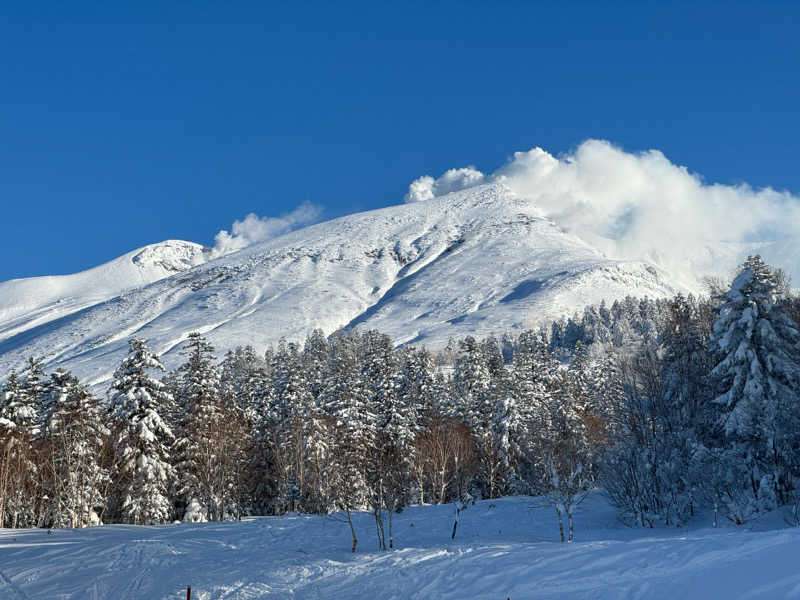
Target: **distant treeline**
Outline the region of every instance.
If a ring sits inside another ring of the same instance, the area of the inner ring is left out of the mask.
[[[192,333],[184,346],[184,365],[157,378],[164,368],[142,339],[131,339],[129,352],[117,369],[106,399],[102,402],[71,374],[60,369],[46,375],[33,357],[22,372],[8,375],[0,404],[0,519],[9,527],[77,527],[103,522],[150,524],[175,520],[221,520],[252,514],[372,510],[382,547],[392,547],[392,514],[408,504],[458,502],[516,494],[537,495],[553,504],[564,539],[572,538],[572,510],[590,488],[603,487],[628,523],[643,526],[684,524],[698,509],[709,508],[739,524],[761,512],[797,502],[800,471],[800,301],[790,294],[783,275],[752,255],[731,285],[703,298],[677,296],[668,300],[633,299],[587,308],[583,314],[516,337],[464,338],[435,353],[421,347],[399,346],[378,331],[312,332],[303,345],[282,342],[262,356],[249,347],[239,347],[219,359],[201,334]]]

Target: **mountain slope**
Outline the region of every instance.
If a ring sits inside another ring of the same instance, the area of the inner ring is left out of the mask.
[[[28,320],[11,328],[4,317],[0,329],[0,374],[18,366],[26,355],[44,356],[48,366],[62,365],[95,384],[106,380],[125,351],[129,336],[144,336],[169,364],[177,363],[180,344],[191,331],[202,331],[221,352],[239,344],[253,344],[259,351],[283,337],[301,341],[312,328],[319,327],[327,333],[349,326],[380,329],[399,341],[443,345],[448,338],[472,334],[480,336],[527,328],[594,303],[630,295],[665,296],[678,291],[664,272],[644,263],[614,261],[542,216],[535,205],[515,195],[501,183],[489,183],[427,201],[355,214],[301,229],[145,285],[133,287],[100,303],[75,301],[75,310],[51,312],[52,320]],[[0,306],[14,305],[3,297]]]
[[[0,340],[20,332],[117,296],[128,289],[148,284],[189,268],[204,261],[203,248],[200,244],[177,240],[168,240],[131,251],[111,261],[85,271],[73,274],[15,279],[0,283]]]

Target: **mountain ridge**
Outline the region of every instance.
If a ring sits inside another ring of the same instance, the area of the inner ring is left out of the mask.
[[[611,301],[629,295],[663,297],[686,289],[671,282],[669,275],[658,267],[639,261],[614,261],[574,235],[564,232],[532,203],[515,194],[501,182],[483,184],[418,203],[398,205],[351,215],[299,229],[212,260],[195,246],[197,264],[141,285],[123,287],[117,295],[68,311],[56,312],[52,320],[29,321],[13,330],[0,321],[0,373],[12,370],[28,355],[43,356],[46,367],[64,366],[95,385],[107,380],[126,349],[126,340],[133,335],[146,338],[170,367],[178,361],[178,350],[190,331],[201,331],[221,353],[237,345],[251,344],[259,351],[283,338],[300,341],[315,327],[328,334],[346,327],[378,328],[399,342],[443,346],[451,336],[500,334],[529,328],[603,300]]]

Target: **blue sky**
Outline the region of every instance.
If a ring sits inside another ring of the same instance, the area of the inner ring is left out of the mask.
[[[173,237],[211,244],[215,233],[248,213],[279,215],[306,201],[325,206],[325,218],[400,202],[412,178],[470,164],[489,172],[503,164],[514,151],[540,146],[555,154],[569,151],[586,138],[604,138],[632,151],[654,148],[708,180],[800,191],[800,77],[799,3],[566,3],[558,2],[314,3],[224,2],[48,3],[0,4],[0,205],[5,226],[0,237],[0,279],[80,270],[148,243]]]

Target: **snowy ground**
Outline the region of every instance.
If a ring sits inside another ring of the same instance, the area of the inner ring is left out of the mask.
[[[563,544],[556,542],[557,530],[551,509],[534,507],[530,498],[517,498],[478,502],[463,512],[455,541],[450,540],[454,506],[411,507],[395,518],[397,550],[377,553],[374,526],[368,514],[356,515],[360,546],[356,554],[349,553],[349,533],[344,523],[330,517],[293,515],[219,524],[179,524],[159,527],[109,526],[83,530],[0,530],[0,597],[4,600],[39,599],[177,599],[185,597],[185,586],[192,585],[194,599],[250,598],[423,599],[634,598],[800,598],[800,529],[785,527],[777,514],[748,529],[728,527],[714,529],[700,525],[685,529],[634,530],[623,527],[598,494],[585,501],[576,520],[576,543]]]

